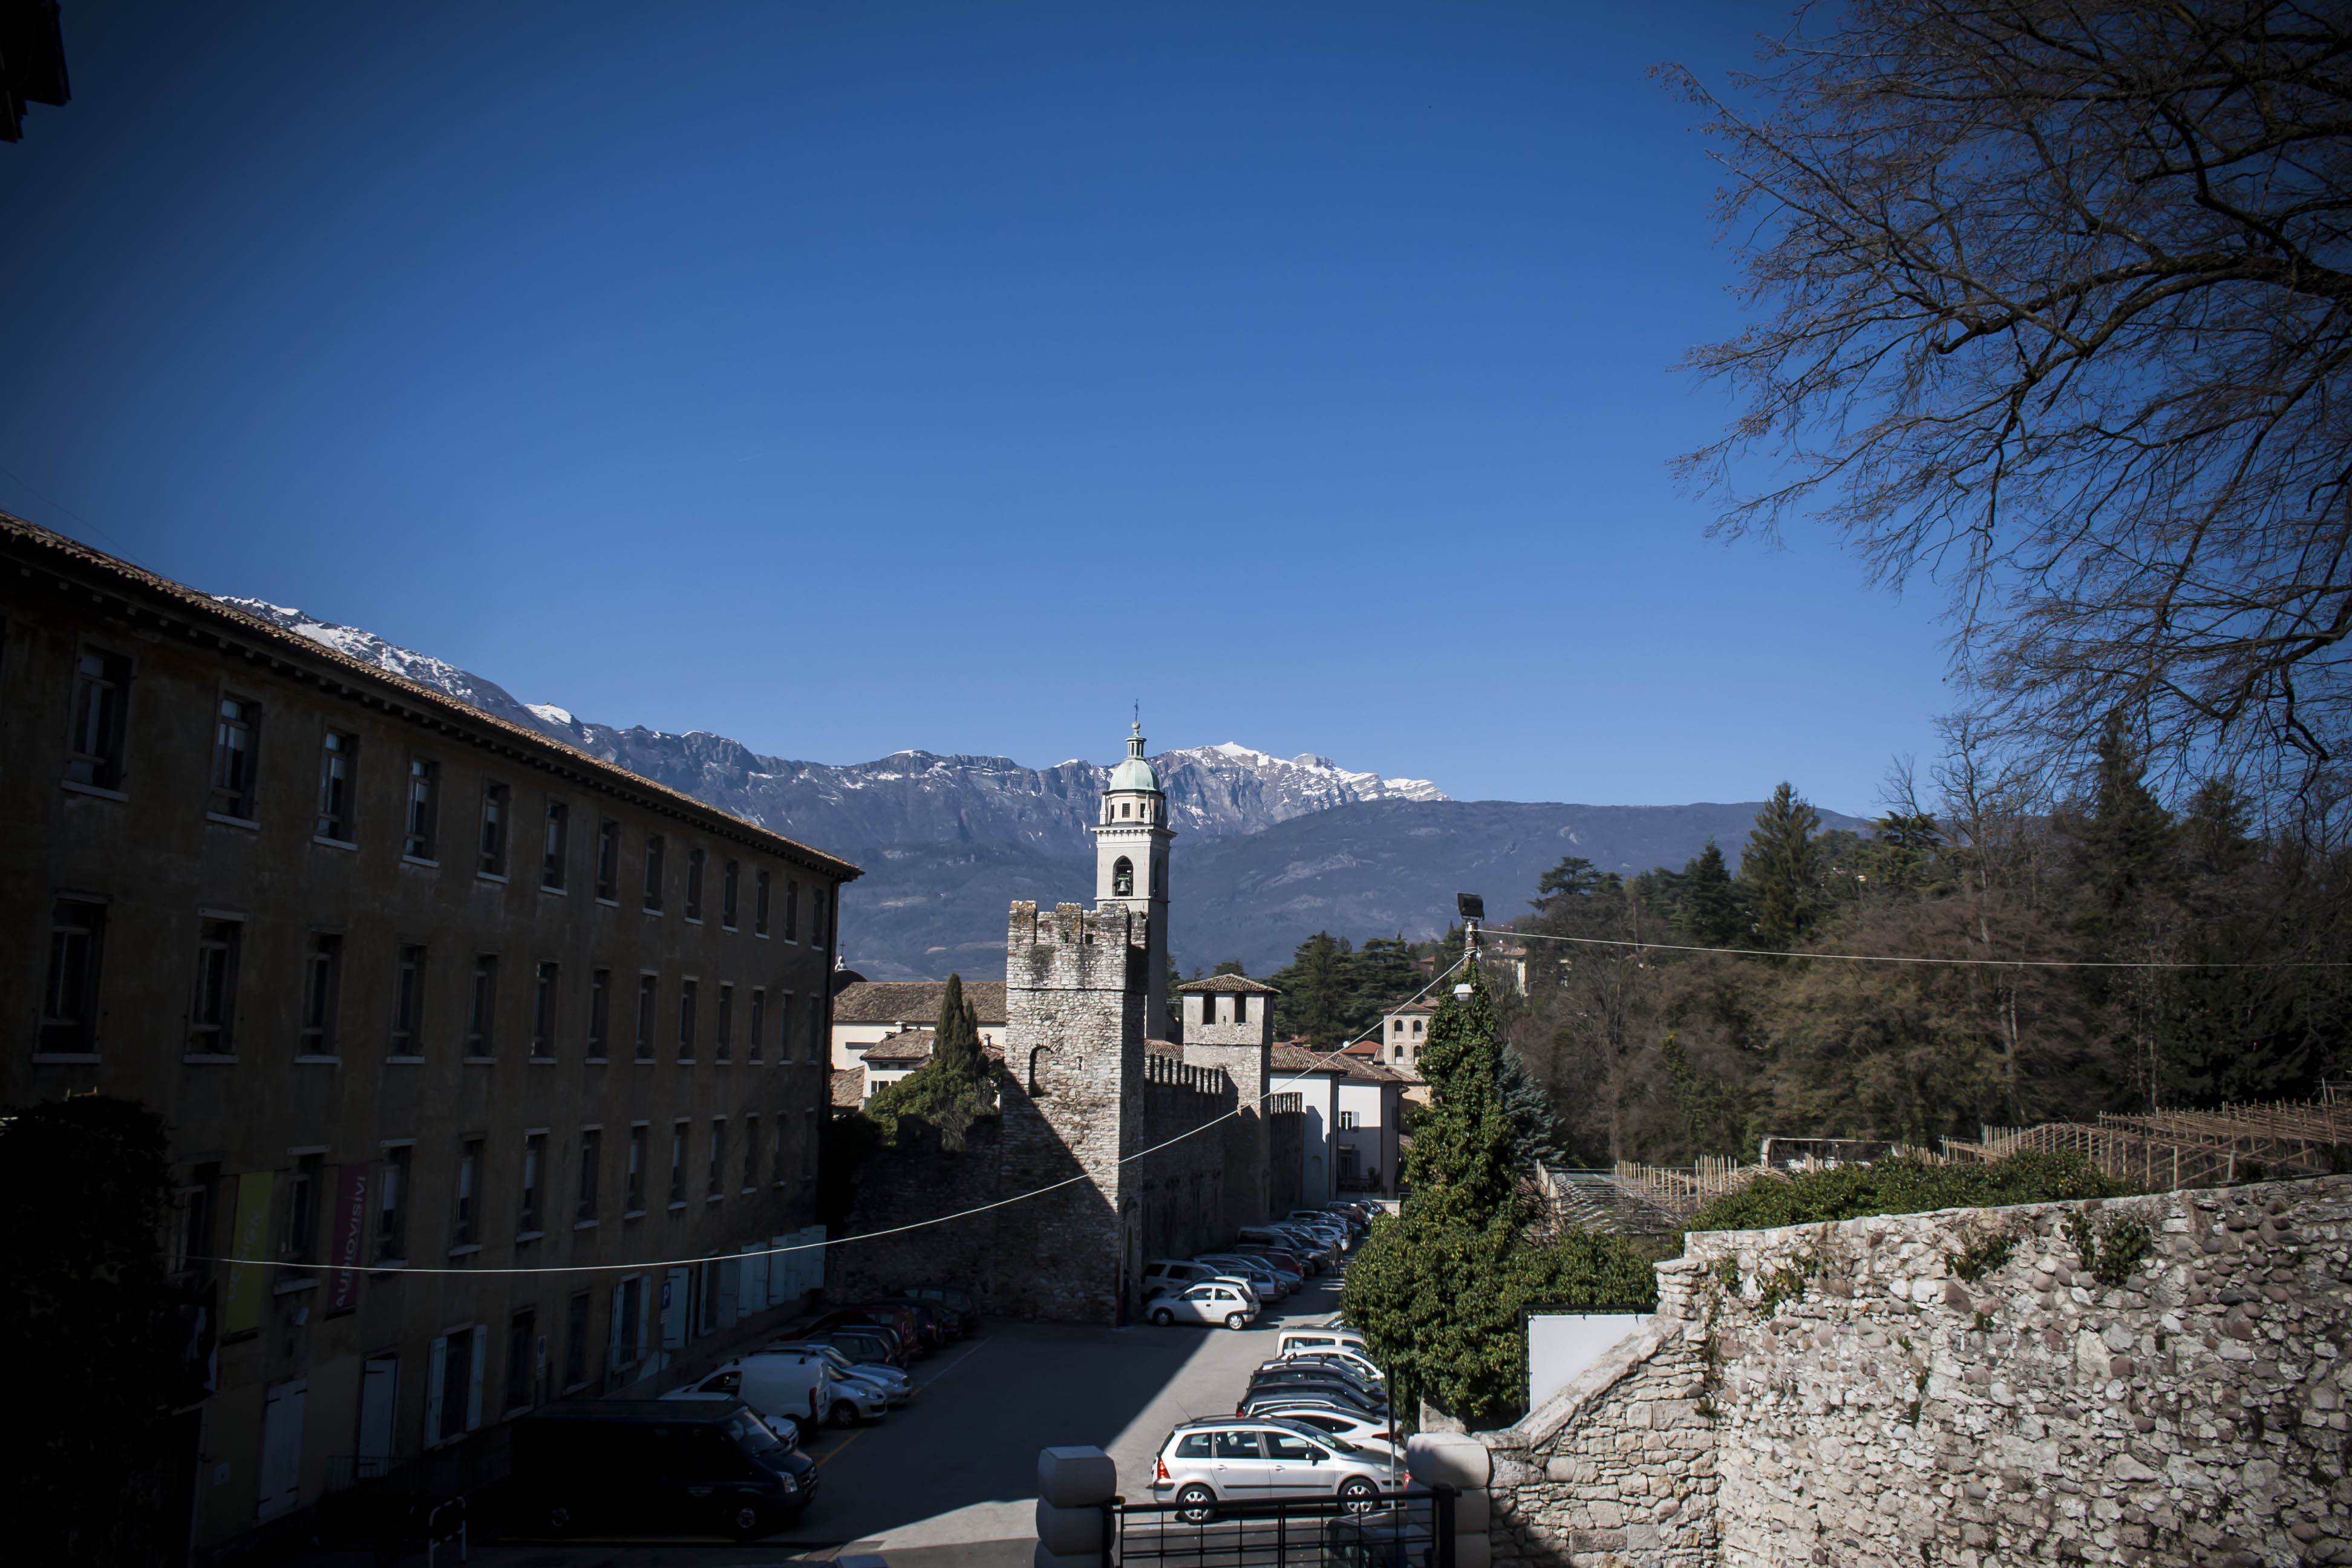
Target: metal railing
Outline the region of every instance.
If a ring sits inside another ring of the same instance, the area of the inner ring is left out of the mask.
[[[1209,1508],[1178,1502],[1129,1502],[1117,1496],[1103,1505],[1105,1565],[1171,1564],[1189,1568],[1455,1568],[1454,1488],[1441,1486],[1359,1506],[1333,1498],[1295,1498],[1247,1502],[1220,1502]]]

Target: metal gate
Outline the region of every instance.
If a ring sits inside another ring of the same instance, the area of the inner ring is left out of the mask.
[[[1218,1506],[1203,1519],[1199,1510],[1173,1502],[1131,1503],[1118,1497],[1104,1504],[1106,1563],[1197,1568],[1454,1568],[1454,1489],[1439,1485],[1357,1511],[1333,1499],[1293,1499]]]

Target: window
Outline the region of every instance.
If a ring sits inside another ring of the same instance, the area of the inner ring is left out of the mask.
[[[688,859],[685,919],[698,921],[703,919],[703,893],[705,853],[700,847],[689,850]]]
[[[1237,1025],[1246,1024],[1248,1020],[1248,997],[1246,994],[1236,993],[1234,997],[1234,1016],[1233,1022]]]
[[[476,1247],[478,1243],[478,1191],[484,1146],[483,1140],[466,1140],[461,1145],[457,1184],[453,1232],[453,1248]]]
[[[412,858],[429,861],[435,858],[438,772],[437,763],[425,759],[412,759],[407,781],[404,854]]]
[[[215,729],[215,744],[209,809],[215,815],[248,821],[254,816],[253,789],[255,752],[260,705],[247,699],[224,698],[219,701]]]
[[[572,1294],[568,1306],[565,1345],[564,1389],[568,1393],[585,1384],[588,1374],[588,1351],[591,1317],[591,1296],[585,1291]]]
[[[531,1236],[542,1232],[541,1193],[546,1142],[546,1135],[534,1133],[526,1136],[523,1155],[522,1177],[518,1231],[520,1236]]]
[[[754,888],[754,925],[756,933],[761,936],[768,936],[770,928],[770,900],[771,881],[770,873],[763,868],[755,872]]]
[[[643,1304],[647,1282],[643,1276],[631,1276],[616,1288],[614,1339],[618,1365],[634,1365],[642,1356],[644,1335]]]
[[[677,1059],[683,1063],[694,1060],[697,1003],[698,982],[689,977],[682,982],[680,998]]]
[[[308,1264],[315,1260],[316,1235],[320,1206],[321,1155],[308,1154],[298,1157],[289,1175],[279,1257],[289,1263]]]
[[[595,870],[595,897],[601,900],[618,901],[618,867],[621,830],[618,822],[607,819],[601,822],[599,828]]]
[[[789,1177],[784,1149],[785,1134],[788,1122],[788,1114],[780,1109],[773,1116],[770,1165],[773,1184],[780,1188],[789,1186]]]
[[[71,714],[68,778],[72,783],[110,790],[121,788],[124,712],[130,672],[129,659],[99,648],[85,647],[78,657]]]
[[[625,1177],[625,1211],[632,1215],[643,1213],[646,1206],[646,1183],[647,1160],[648,1127],[640,1122],[630,1129]]]
[[[1412,1022],[1412,1033],[1418,1037],[1423,1032],[1423,1020],[1416,1019]]]
[[[593,1224],[598,1218],[598,1182],[601,1162],[601,1129],[588,1129],[582,1133],[579,1162],[575,1224]]]
[[[828,922],[827,919],[828,906],[826,890],[821,886],[813,886],[811,897],[811,928],[810,945],[823,950],[827,944]]]
[[[664,839],[658,835],[649,835],[646,843],[643,907],[646,911],[656,913],[662,911],[663,866]]]
[[[1392,1021],[1392,1034],[1402,1037],[1405,1032],[1405,1021],[1401,1018]]]
[[[487,876],[504,877],[506,873],[507,831],[511,794],[506,785],[492,783],[485,787],[482,804],[477,873]]]
[[[230,920],[209,919],[200,921],[197,973],[191,1011],[189,1050],[196,1054],[233,1054],[236,995],[242,923]]]
[[[1181,1458],[1206,1459],[1212,1457],[1212,1436],[1204,1432],[1194,1432],[1181,1437],[1175,1455]]]
[[[379,1177],[375,1256],[380,1260],[398,1261],[405,1259],[405,1237],[413,1148],[404,1145],[385,1149]]]
[[[1355,1130],[1359,1125],[1359,1112],[1342,1110],[1338,1113],[1337,1125],[1339,1130]]]
[[[655,1057],[654,1040],[655,1037],[657,994],[657,976],[645,973],[640,978],[636,1022],[635,1059],[642,1062],[651,1062]]]
[[[94,901],[62,899],[54,903],[47,969],[43,991],[38,1049],[44,1052],[87,1053],[96,1050],[99,990],[106,906]]]
[[[422,944],[401,945],[394,984],[394,1002],[391,1054],[399,1057],[422,1056],[423,1039],[421,1024],[426,952]]]
[[[1112,869],[1112,891],[1115,896],[1131,896],[1134,889],[1133,866],[1131,860],[1124,856],[1115,861]]]
[[[757,1168],[759,1151],[760,1119],[756,1113],[746,1115],[742,1143],[741,1190],[748,1194],[757,1186]]]
[[[668,1203],[675,1208],[685,1205],[686,1182],[685,1174],[690,1123],[685,1121],[674,1122],[671,1157]]]
[[[1223,1460],[1239,1459],[1255,1461],[1261,1458],[1256,1433],[1222,1431],[1214,1434],[1216,1458]]]
[[[718,991],[714,1051],[715,1059],[721,1062],[731,1061],[731,1039],[734,986],[730,984],[721,983]]]
[[[721,924],[729,930],[736,929],[738,922],[740,872],[740,862],[730,858],[724,864],[722,873]]]
[[[496,955],[481,954],[475,959],[465,1054],[470,1058],[488,1058],[493,1054],[498,961]]]
[[[430,1444],[449,1442],[480,1426],[482,1387],[488,1327],[485,1324],[433,1339],[428,1347],[427,1404],[425,1427]]]
[[[1264,1434],[1268,1458],[1276,1460],[1297,1463],[1318,1463],[1328,1458],[1326,1451],[1296,1436],[1274,1432]]]
[[[588,1026],[587,1056],[591,1060],[604,1060],[608,1053],[610,998],[612,974],[609,968],[597,967],[592,970]]]
[[[560,973],[559,965],[552,962],[542,962],[537,964],[530,1055],[535,1058],[549,1059],[553,1058]]]
[[[765,989],[754,986],[751,994],[747,1035],[747,1061],[757,1063],[762,1059],[762,1046],[765,1004]]]
[[[342,937],[329,933],[312,934],[306,961],[299,1051],[304,1055],[329,1056],[336,1050],[336,1016],[340,986],[340,969]]]
[[[535,1375],[535,1310],[528,1309],[514,1312],[510,1321],[507,1357],[507,1372],[504,1407],[508,1412],[526,1408],[534,1403]]]
[[[541,887],[550,890],[562,890],[565,888],[568,835],[568,805],[551,801],[546,805],[542,837]]]
[[[723,1163],[727,1124],[725,1117],[712,1120],[706,1194],[708,1200],[718,1200],[723,1196]]]
[[[316,836],[341,843],[354,842],[355,771],[359,742],[355,735],[330,730],[322,740]]]
[[[783,939],[789,942],[797,941],[797,921],[799,885],[796,879],[788,879],[785,886],[783,915]]]
[[[170,1252],[172,1274],[179,1279],[199,1287],[211,1279],[216,1192],[221,1170],[217,1163],[205,1163],[193,1167],[190,1181],[176,1193],[173,1216],[173,1235]]]
[[[802,1154],[803,1176],[811,1179],[816,1174],[818,1149],[817,1110],[812,1107],[803,1111],[803,1130]]]
[[[779,1019],[779,1042],[778,1061],[782,1063],[790,1060],[793,1042],[793,998],[790,992],[779,994],[777,1002]]]

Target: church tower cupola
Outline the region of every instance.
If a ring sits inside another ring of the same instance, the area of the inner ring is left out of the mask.
[[[1145,739],[1137,721],[1127,742],[1128,755],[1114,767],[1105,788],[1098,822],[1092,830],[1097,840],[1097,909],[1120,904],[1147,918],[1149,959],[1147,1030],[1152,1037],[1166,1038],[1173,1032],[1167,994],[1168,847],[1175,833],[1167,824],[1167,801],[1155,772],[1144,756]]]

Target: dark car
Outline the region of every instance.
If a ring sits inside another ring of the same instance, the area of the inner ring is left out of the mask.
[[[1290,1382],[1336,1382],[1353,1388],[1366,1397],[1379,1402],[1385,1391],[1372,1380],[1362,1375],[1352,1366],[1338,1362],[1286,1359],[1266,1363],[1252,1373],[1249,1386],[1254,1389]]]
[[[902,1308],[856,1306],[837,1310],[818,1319],[801,1337],[822,1335],[841,1328],[869,1329],[877,1326],[889,1330],[898,1339],[909,1362],[930,1352],[919,1335],[913,1313]]]
[[[1306,1258],[1286,1250],[1265,1246],[1250,1244],[1237,1244],[1223,1250],[1238,1255],[1260,1257],[1279,1268],[1304,1279],[1318,1271],[1316,1266]]]
[[[1383,1403],[1343,1384],[1290,1383],[1246,1390],[1236,1405],[1236,1414],[1250,1415],[1280,1405],[1311,1403],[1356,1413],[1365,1417],[1385,1421],[1389,1414]]]
[[[841,1327],[817,1337],[840,1351],[855,1363],[878,1363],[904,1370],[912,1359],[894,1331],[877,1324],[859,1324]]]
[[[864,1305],[902,1308],[914,1315],[918,1330],[930,1348],[935,1350],[960,1337],[954,1331],[949,1313],[936,1302],[901,1296],[877,1300]]]
[[[933,1302],[940,1306],[959,1321],[958,1334],[967,1337],[978,1330],[981,1321],[974,1302],[968,1293],[955,1287],[934,1284],[920,1284],[906,1288],[902,1295]]]
[[[541,1409],[514,1424],[512,1489],[523,1530],[562,1535],[590,1528],[756,1538],[782,1530],[814,1499],[820,1482],[814,1461],[780,1440],[745,1405],[734,1401],[688,1405],[659,1400],[580,1401]]]

